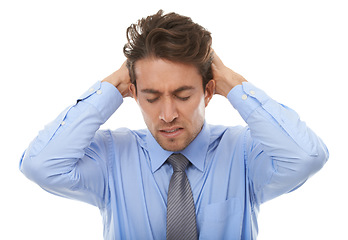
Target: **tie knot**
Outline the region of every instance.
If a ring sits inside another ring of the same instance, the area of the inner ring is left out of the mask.
[[[184,172],[189,163],[189,161],[184,155],[180,154],[173,154],[166,160],[172,165],[174,172]]]

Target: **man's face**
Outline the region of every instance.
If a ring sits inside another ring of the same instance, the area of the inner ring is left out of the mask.
[[[211,79],[204,92],[202,85],[202,77],[195,66],[173,62],[156,58],[145,58],[136,62],[135,67],[135,72],[137,79],[137,93],[134,85],[131,86],[132,93],[142,112],[146,125],[153,136],[162,148],[169,151],[179,151],[187,147],[195,138],[201,130],[204,122],[205,112],[205,108],[213,95],[215,86],[215,82]]]

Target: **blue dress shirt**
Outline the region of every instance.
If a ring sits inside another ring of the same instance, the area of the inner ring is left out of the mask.
[[[172,153],[161,148],[148,130],[130,130],[124,127],[113,131],[98,129],[117,109],[123,103],[123,98],[116,88],[107,82],[98,82],[75,103],[64,111],[35,138],[23,155],[20,164],[21,171],[29,178],[51,193],[93,204],[99,208],[103,219],[105,239],[166,239],[166,207],[168,187],[173,168],[165,161]],[[248,127],[238,127],[215,126],[204,123],[203,129],[191,144],[181,151],[192,163],[186,172],[191,185],[196,211],[199,239],[256,239],[258,230],[257,219],[260,204],[266,201],[297,188],[322,167],[328,158],[328,151],[323,143],[306,125],[293,110],[276,102],[250,83],[244,83],[233,88],[228,95],[228,99],[247,123]]]

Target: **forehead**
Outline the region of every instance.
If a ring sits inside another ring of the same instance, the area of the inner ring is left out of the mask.
[[[138,89],[146,88],[157,89],[161,91],[172,90],[176,89],[179,87],[183,86],[202,87],[202,77],[199,73],[197,68],[193,65],[181,63],[174,62],[158,58],[147,58],[139,60],[135,63],[135,72]]]

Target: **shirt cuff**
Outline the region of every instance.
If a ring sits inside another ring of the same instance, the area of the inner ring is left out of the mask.
[[[104,122],[116,111],[123,102],[123,98],[121,94],[116,87],[111,84],[107,82],[102,82],[98,81],[93,85],[79,98],[77,102],[84,101],[82,102],[88,103],[92,105],[99,111]]]
[[[238,85],[233,88],[232,89],[228,94],[227,97],[230,102],[233,106],[240,114],[242,118],[243,118],[246,122],[250,115],[255,109],[264,104],[270,99],[265,92],[264,92],[260,89],[256,88],[254,85],[249,82],[243,82],[242,85]]]

